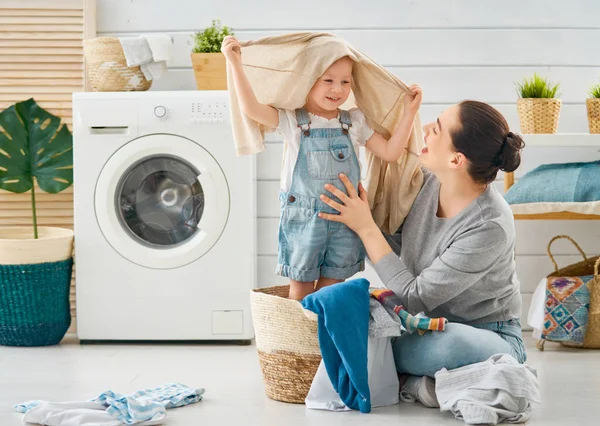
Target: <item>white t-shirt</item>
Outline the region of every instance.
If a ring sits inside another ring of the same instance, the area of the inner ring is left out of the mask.
[[[296,164],[299,150],[301,131],[297,124],[295,111],[291,110],[279,109],[279,122],[275,132],[280,133],[284,138],[284,148],[281,173],[280,186],[281,190],[286,192],[290,190],[292,182],[293,171]],[[359,150],[360,146],[364,146],[374,132],[367,124],[364,114],[357,108],[349,109],[352,125],[349,130],[349,134],[354,146],[357,158],[359,158]],[[341,123],[338,118],[330,119],[315,115],[309,113],[311,124],[311,129],[326,128],[341,128]]]

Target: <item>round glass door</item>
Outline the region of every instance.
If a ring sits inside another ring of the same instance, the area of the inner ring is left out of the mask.
[[[229,217],[230,201],[229,188],[223,171],[213,155],[200,145],[182,136],[166,134],[154,134],[140,137],[125,144],[110,157],[100,172],[94,197],[96,217],[102,234],[115,251],[136,264],[153,269],[168,269],[184,266],[205,255],[218,241],[225,229]]]
[[[185,242],[198,231],[198,226],[204,210],[204,192],[198,178],[200,172],[194,167],[183,159],[170,156],[154,156],[141,161],[125,173],[117,188],[115,203],[119,219],[123,228],[142,243],[152,246],[169,247]]]

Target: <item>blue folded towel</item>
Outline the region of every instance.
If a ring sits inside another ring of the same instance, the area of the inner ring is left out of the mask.
[[[369,311],[369,281],[361,278],[326,287],[302,299],[302,306],[318,315],[318,335],[321,352],[326,370],[334,388],[346,406],[364,413],[371,412],[371,402],[368,381],[367,353],[368,345]]]

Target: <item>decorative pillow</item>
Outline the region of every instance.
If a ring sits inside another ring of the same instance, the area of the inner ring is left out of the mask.
[[[509,189],[505,195],[508,204],[521,204],[547,202],[587,202],[600,201],[600,161],[589,162],[550,164],[540,166],[526,174]]]

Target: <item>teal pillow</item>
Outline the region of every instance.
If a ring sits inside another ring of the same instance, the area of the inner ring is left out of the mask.
[[[549,164],[540,166],[526,174],[509,189],[505,195],[508,204],[521,204],[543,202],[587,202],[600,201],[600,161],[589,162],[554,164]]]

